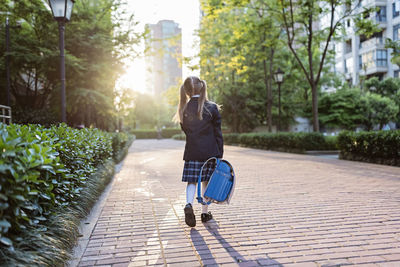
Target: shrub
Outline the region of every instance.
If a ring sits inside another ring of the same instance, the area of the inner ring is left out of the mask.
[[[96,168],[112,158],[117,158],[124,144],[128,145],[133,138],[125,134],[114,134],[103,132],[97,129],[84,129],[80,130],[69,128],[64,124],[57,127],[46,128],[34,125],[17,125],[13,124],[9,126],[0,123],[0,212],[1,216],[0,223],[0,246],[12,247],[13,241],[21,241],[20,233],[29,228],[40,228],[55,214],[54,209],[79,205],[79,195],[86,186],[89,178],[95,172]]]
[[[137,130],[133,130],[129,133],[134,134],[136,139],[157,139],[158,135],[157,131],[155,130],[135,129]]]
[[[333,136],[326,137],[319,133],[245,133],[241,134],[235,133],[228,133],[223,135],[225,145],[240,145],[255,148],[290,152],[303,153],[308,150],[336,150],[337,137]],[[181,134],[179,135],[174,135],[172,139],[181,140],[185,140],[185,135]]]
[[[180,133],[182,134],[177,134],[172,136],[172,139],[177,140],[186,140],[186,137],[184,133]]]
[[[325,145],[326,145],[324,149],[320,149],[323,150],[339,150],[338,145],[338,136],[325,136]]]
[[[181,132],[183,131],[179,128],[166,128],[161,130],[163,131],[161,132],[162,138],[172,138],[172,136],[179,134],[183,133]]]
[[[114,161],[118,163],[119,162],[125,157],[127,150],[125,147],[130,146],[134,139],[134,135],[133,137],[132,135],[122,132],[118,133],[113,133],[112,136],[112,143],[113,157]]]
[[[224,143],[228,145],[233,144],[239,144],[239,134],[237,133],[225,133],[227,134],[223,134]]]
[[[57,114],[55,114],[52,110],[48,109],[36,109],[25,107],[24,108],[17,106],[13,106],[12,109],[12,118],[14,123],[23,124],[40,124],[49,127],[54,124],[57,124],[59,121]]]
[[[67,200],[63,197],[64,193],[66,198],[70,199],[68,189],[72,175],[68,173],[61,161],[57,150],[62,148],[57,142],[57,138],[49,136],[41,127],[12,125],[8,126],[0,123],[0,210],[1,214],[0,227],[0,241],[3,245],[12,246],[12,239],[18,240],[18,232],[27,228],[28,226],[37,225],[42,221],[46,221],[50,214],[51,208],[62,203]]]
[[[360,161],[397,166],[400,166],[400,130],[393,130],[391,131],[359,132],[359,133],[347,131],[344,131],[339,134],[338,141],[338,146],[340,150],[339,158],[343,159]]]
[[[42,223],[41,227],[30,226],[20,232],[19,235],[21,240],[15,241],[13,249],[6,249],[0,248],[1,257],[0,258],[0,266],[50,266],[64,266],[66,261],[70,258],[71,249],[76,245],[76,241],[79,235],[79,226],[82,219],[86,217],[102,192],[111,179],[113,174],[115,165],[112,160],[108,160],[97,168],[96,172],[89,177],[85,186],[77,198],[78,205],[73,205],[66,207],[58,207],[54,209],[54,213],[47,221]]]
[[[240,145],[257,148],[264,149],[282,151],[303,153],[308,150],[325,150],[328,146],[325,139],[323,135],[319,133],[247,133],[241,134],[237,137]]]
[[[159,138],[159,134],[158,134],[157,130],[147,129],[137,129],[135,130],[131,130],[130,133],[136,136],[137,139],[155,139]],[[181,129],[175,128],[166,128],[161,130],[161,138],[172,138],[174,135],[182,133]]]

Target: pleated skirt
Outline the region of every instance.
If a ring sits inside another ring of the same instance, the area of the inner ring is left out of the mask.
[[[182,177],[182,182],[188,182],[193,183],[198,182],[198,180],[200,173],[202,167],[205,162],[206,161],[185,161]],[[202,174],[201,181],[209,181],[212,174],[215,168],[216,162],[211,160],[204,166]]]

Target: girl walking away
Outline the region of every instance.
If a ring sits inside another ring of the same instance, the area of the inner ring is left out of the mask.
[[[212,157],[223,158],[223,140],[221,128],[221,118],[218,105],[212,102],[207,99],[207,86],[205,81],[201,80],[196,76],[187,77],[180,89],[180,100],[177,112],[175,116],[175,121],[179,122],[186,136],[186,144],[183,159],[185,160],[182,178],[182,182],[187,182],[187,187],[186,191],[187,197],[187,203],[184,209],[185,221],[188,226],[193,227],[197,224],[193,210],[193,204],[196,187],[201,168],[206,160]],[[215,162],[211,161],[204,166],[201,179],[204,192],[215,166]],[[202,205],[201,221],[206,222],[212,219],[212,214],[208,210],[208,205]]]

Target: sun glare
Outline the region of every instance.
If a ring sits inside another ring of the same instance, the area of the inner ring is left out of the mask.
[[[163,0],[149,0],[145,1],[139,0],[129,0],[127,8],[132,11],[136,20],[138,21],[137,30],[140,31],[144,30],[145,24],[149,23],[154,24],[161,20],[169,19],[175,21],[182,29],[182,56],[187,57],[191,57],[197,54],[197,50],[193,46],[196,38],[194,35],[195,29],[197,29],[199,25],[200,14],[199,9],[199,0],[171,0],[167,1]],[[127,88],[142,93],[147,93],[152,94],[146,86],[146,66],[144,58],[141,57],[136,59],[132,62],[126,62],[125,72],[120,78],[118,82],[118,87],[123,88]],[[183,76],[195,75],[199,73],[194,73],[186,65],[182,66]],[[144,48],[144,42],[138,48],[138,52],[143,52]],[[181,11],[185,9],[185,13]]]
[[[119,82],[119,87],[123,88],[127,88],[141,93],[147,93],[145,81],[145,77],[146,73],[145,68],[146,68],[145,61],[141,58],[139,58],[132,62],[128,62],[126,65],[125,73],[120,77]]]

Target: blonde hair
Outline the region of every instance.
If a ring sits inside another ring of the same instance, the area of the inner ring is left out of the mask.
[[[198,115],[199,120],[203,120],[202,112],[204,107],[205,101],[208,101],[207,94],[207,86],[205,81],[200,79],[195,76],[190,76],[185,79],[184,83],[180,86],[180,98],[178,108],[176,113],[174,117],[174,121],[182,123],[183,121],[183,113],[186,106],[189,98],[196,94],[200,95],[198,102],[197,117]]]

